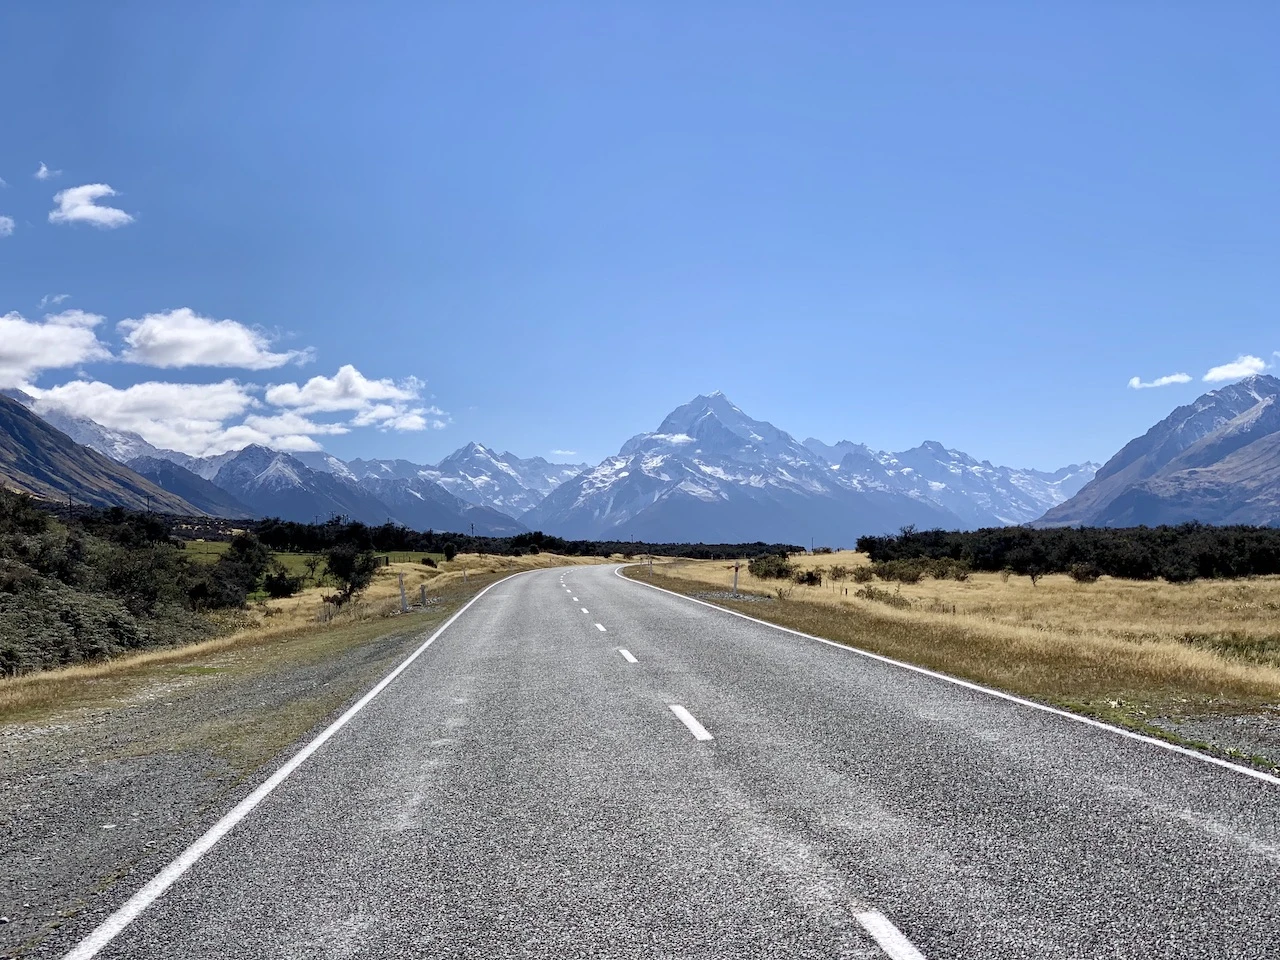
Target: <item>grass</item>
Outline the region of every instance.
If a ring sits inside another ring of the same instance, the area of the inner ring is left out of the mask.
[[[1280,651],[1276,631],[1280,606],[1280,577],[1176,584],[1105,579],[1082,585],[1065,576],[1044,577],[1035,587],[1025,578],[973,573],[965,582],[924,580],[917,584],[873,582],[869,598],[855,595],[863,586],[850,581],[813,587],[789,585],[786,599],[766,603],[723,600],[722,605],[774,623],[1149,732],[1164,734],[1150,723],[1152,717],[1254,712],[1280,704]],[[732,586],[733,566],[722,561],[681,561],[655,566],[652,583],[683,593],[727,590]],[[803,570],[866,564],[866,557],[848,553],[793,558]],[[744,566],[739,574],[740,590],[774,598],[780,582],[751,577]],[[629,568],[627,575],[647,581],[644,568]]]

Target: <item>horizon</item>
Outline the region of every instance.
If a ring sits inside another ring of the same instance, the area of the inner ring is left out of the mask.
[[[1271,309],[1280,287],[1272,267],[1280,200],[1270,182],[1280,136],[1265,123],[1280,74],[1266,44],[1280,10],[1173,11],[1155,22],[1135,11],[1012,11],[989,23],[939,5],[925,25],[899,12],[817,7],[801,17],[755,5],[738,11],[586,8],[428,10],[390,3],[352,13],[321,7],[206,11],[160,7],[7,10],[1,50],[11,89],[22,89],[0,157],[0,387],[22,387],[65,410],[185,453],[213,453],[250,444],[433,464],[469,442],[557,463],[598,463],[691,396],[715,388],[793,436],[902,452],[930,439],[993,464],[1045,470],[1106,459],[1177,407],[1220,385],[1276,367]]]

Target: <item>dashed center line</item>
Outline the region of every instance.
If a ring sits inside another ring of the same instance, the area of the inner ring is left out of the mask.
[[[673,712],[699,741],[709,741],[715,738],[697,721],[687,709],[680,705],[669,705],[669,709]]]
[[[573,602],[579,602],[579,598],[575,597],[572,597]]]
[[[877,911],[867,911],[856,914],[856,918],[859,923],[892,960],[925,960],[924,956],[896,926],[886,917]]]
[[[595,626],[600,632],[606,632],[606,628],[600,623],[596,623]]]
[[[581,608],[580,608],[582,613],[584,614],[588,614],[589,612],[587,608],[583,607]]]
[[[636,657],[627,650],[622,648],[618,648],[618,651],[624,659],[629,663],[637,663],[638,661]]]

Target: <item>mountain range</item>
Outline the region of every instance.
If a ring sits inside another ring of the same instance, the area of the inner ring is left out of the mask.
[[[996,465],[931,440],[901,452],[884,452],[845,439],[833,444],[811,437],[802,442],[767,421],[754,419],[719,392],[696,397],[668,414],[654,431],[632,437],[600,464],[547,462],[470,443],[433,465],[401,459],[342,460],[326,452],[287,453],[257,446],[201,459],[157,448],[140,436],[41,408],[35,399],[7,390],[0,430],[0,480],[45,496],[65,496],[69,487],[79,490],[83,501],[135,505],[149,501],[158,509],[240,518],[271,515],[305,522],[338,514],[373,524],[391,521],[420,529],[451,530],[498,536],[536,529],[570,538],[724,542],[754,540],[848,544],[860,534],[891,531],[903,526],[960,528],[1003,525],[1132,524],[1200,519],[1209,522],[1280,523],[1280,380],[1257,375],[1208,394],[1176,410],[1101,466],[1086,462],[1048,471]]]

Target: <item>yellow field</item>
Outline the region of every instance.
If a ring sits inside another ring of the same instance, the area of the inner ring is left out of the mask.
[[[1026,577],[974,574],[965,582],[924,579],[919,584],[870,583],[881,594],[907,599],[906,608],[854,596],[863,585],[852,581],[809,587],[751,577],[743,563],[739,590],[775,597],[772,603],[715,600],[760,618],[975,681],[1141,727],[1149,715],[1280,707],[1280,577],[1174,584],[1103,579],[1093,584],[1079,584],[1064,576],[1045,577],[1034,587]],[[734,565],[721,561],[679,561],[654,566],[654,583],[684,592],[730,589]],[[866,557],[846,553],[792,558],[800,569],[863,566]],[[636,567],[627,572],[637,579],[647,579],[646,570]]]

